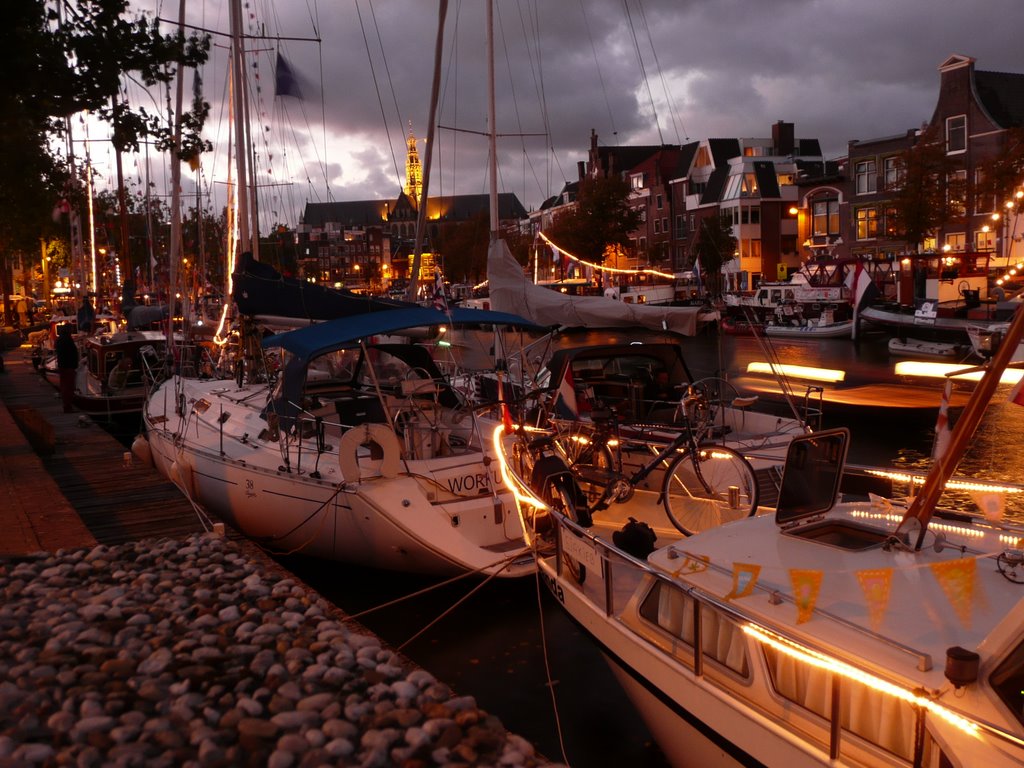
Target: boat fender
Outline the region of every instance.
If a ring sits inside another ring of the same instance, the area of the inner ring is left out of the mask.
[[[153,467],[152,453],[151,448],[145,435],[141,434],[134,439],[131,448],[131,454],[144,466]]]
[[[168,478],[190,499],[194,498],[195,494],[195,490],[193,486],[193,477],[191,468],[188,463],[179,459],[172,462],[168,469]]]
[[[378,472],[381,477],[390,478],[397,476],[400,470],[401,447],[395,434],[386,424],[368,423],[350,429],[343,433],[339,442],[339,467],[345,483],[358,483],[361,479],[361,472],[358,457],[358,449],[362,446],[375,444],[380,448],[381,456]]]

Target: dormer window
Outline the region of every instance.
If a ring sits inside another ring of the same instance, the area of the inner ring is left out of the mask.
[[[947,154],[962,152],[966,151],[966,115],[959,115],[946,119],[946,148]]]

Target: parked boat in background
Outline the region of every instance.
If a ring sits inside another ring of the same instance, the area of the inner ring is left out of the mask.
[[[903,356],[915,358],[932,358],[955,359],[961,358],[967,353],[968,349],[965,345],[948,342],[941,342],[910,338],[893,337],[888,342],[888,350],[891,355]]]
[[[81,359],[76,373],[73,403],[77,409],[95,418],[104,418],[140,414],[154,376],[158,375],[167,361],[167,346],[166,333],[155,331],[119,331],[85,337],[81,342]]]
[[[791,338],[849,338],[852,332],[854,321],[850,319],[835,321],[830,312],[826,311],[817,318],[795,318],[788,322],[768,322],[763,328],[765,335]]]

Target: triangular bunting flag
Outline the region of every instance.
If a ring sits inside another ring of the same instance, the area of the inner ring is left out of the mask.
[[[857,571],[856,575],[867,602],[871,626],[872,630],[877,632],[880,628],[889,603],[892,575],[892,568],[883,568],[879,569],[868,569]]]
[[[756,564],[740,563],[734,563],[732,578],[732,588],[729,593],[725,595],[725,599],[729,600],[747,596],[751,594],[759,577],[761,566]]]
[[[930,567],[948,599],[957,613],[963,626],[970,628],[976,578],[976,561],[971,557],[931,564]]]
[[[691,574],[706,571],[710,564],[710,557],[703,555],[694,555],[687,553],[682,565],[672,574],[675,576],[682,574]]]
[[[793,589],[794,600],[798,610],[797,624],[805,623],[811,618],[819,595],[823,574],[821,570],[790,569],[789,573]]]
[[[981,511],[986,519],[992,521],[1000,521],[1004,517],[1006,502],[1005,494],[998,492],[972,491],[970,495],[972,499]]]

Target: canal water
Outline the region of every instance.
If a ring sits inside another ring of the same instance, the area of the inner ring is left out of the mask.
[[[667,764],[592,643],[566,616],[535,579],[483,582],[477,578],[441,583],[428,579],[288,556],[280,562],[390,645],[461,693],[475,696],[479,705],[536,746],[548,759],[581,768],[613,765],[647,767]],[[854,405],[830,402],[831,394],[843,401],[842,392],[830,387],[824,405],[824,426],[846,426],[852,431],[850,462],[927,470],[934,432],[937,407],[892,407],[889,399],[896,390],[874,389]],[[889,357],[884,339],[867,339],[855,344],[848,340],[790,341],[775,344],[771,352],[783,363],[842,370],[847,390],[874,383],[898,388],[906,383],[893,370],[898,359]],[[1024,454],[1019,447],[1024,430],[1024,408],[1005,402],[1010,388],[1001,385],[960,469],[961,473],[1016,482],[1024,479]],[[742,384],[747,363],[764,359],[764,350],[750,338],[708,336],[685,340],[684,353],[695,377],[723,374]],[[942,381],[918,382],[919,397],[938,402]],[[1015,507],[1010,514],[1024,520]]]

